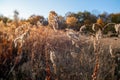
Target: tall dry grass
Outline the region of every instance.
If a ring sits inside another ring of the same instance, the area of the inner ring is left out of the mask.
[[[116,64],[117,64],[115,60],[116,58],[111,57],[110,53],[109,46],[103,45],[105,44],[100,42],[94,39],[92,41],[90,40],[86,40],[89,38],[83,37],[81,35],[80,39],[75,42],[78,45],[76,46],[72,44],[72,40],[68,37],[64,31],[57,30],[57,32],[49,28],[43,27],[39,27],[41,28],[31,28],[30,32],[30,36],[26,38],[24,43],[21,48],[20,46],[14,47],[14,44],[12,40],[8,40],[4,37],[0,37],[0,79],[7,80],[56,80],[114,80],[118,78],[115,78],[116,74],[114,74],[116,70]],[[116,54],[116,49],[113,49],[113,54]],[[2,34],[2,32],[0,36],[4,35]],[[53,53],[51,56],[51,52]]]

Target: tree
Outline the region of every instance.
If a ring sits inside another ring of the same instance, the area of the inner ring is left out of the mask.
[[[67,12],[65,15],[65,19],[68,17],[76,17],[76,14],[72,12]]]
[[[113,23],[120,23],[120,13],[116,13],[118,14],[110,14],[111,20]]]
[[[103,25],[103,20],[100,18],[97,19],[97,24]]]
[[[43,16],[37,15],[31,15],[28,19],[29,22],[33,25],[37,25],[37,22],[40,22],[42,25],[45,19]]]
[[[66,19],[66,23],[69,27],[73,27],[77,25],[76,24],[78,20],[76,17],[67,17]]]
[[[103,12],[103,13],[98,15],[98,17],[100,17],[103,21],[105,23],[110,22],[107,20],[109,20],[108,16],[109,16],[107,12]]]
[[[62,16],[58,16],[58,24],[60,29],[65,29],[66,27],[65,18]]]
[[[0,21],[4,21],[2,22],[6,24],[10,19],[9,18],[2,15],[0,15]]]
[[[83,12],[78,12],[76,15],[77,20],[78,19],[77,25],[80,26],[85,25],[89,25],[95,23],[96,23],[97,17],[93,14],[89,13],[91,12],[85,11]]]

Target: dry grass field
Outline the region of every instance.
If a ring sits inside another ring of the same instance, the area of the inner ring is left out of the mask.
[[[30,30],[29,35],[22,39],[20,37],[17,41],[16,37],[17,38],[14,32],[14,29],[7,29],[7,33],[6,35],[4,28],[1,32],[0,35],[0,79],[3,80],[119,80],[120,74],[119,75],[120,69],[119,65],[120,51],[120,38],[114,37],[110,38],[102,38],[98,40],[97,41],[95,37],[82,35],[75,32],[73,33],[78,35],[76,39],[75,38],[68,35],[69,31],[57,30],[57,32],[52,29],[47,27],[33,28],[32,27],[28,30]]]

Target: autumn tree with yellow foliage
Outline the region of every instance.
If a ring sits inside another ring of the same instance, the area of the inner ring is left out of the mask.
[[[66,18],[66,23],[69,27],[73,27],[77,25],[76,24],[78,20],[76,17],[72,16]]]
[[[97,19],[97,24],[101,25],[102,27],[104,24],[104,23],[102,19],[100,18]]]

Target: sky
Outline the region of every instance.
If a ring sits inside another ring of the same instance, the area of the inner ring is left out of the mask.
[[[1,14],[8,17],[12,18],[13,16],[14,9],[15,11],[16,9],[19,13],[19,17],[22,18],[27,18],[31,15],[33,14],[37,15],[41,15],[45,17],[46,18],[48,17],[49,13],[52,9],[54,11],[59,15],[65,16],[64,15],[66,14],[64,13],[70,12],[74,12],[76,13],[80,11],[88,11],[96,14],[104,12],[113,13],[120,13],[120,0],[0,0],[0,14]]]

